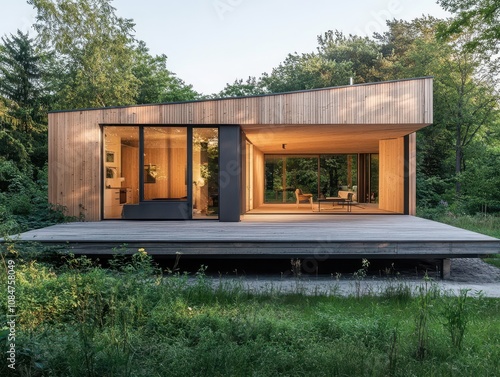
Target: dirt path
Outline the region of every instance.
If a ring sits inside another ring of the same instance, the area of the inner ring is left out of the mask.
[[[414,293],[425,281],[421,278],[417,278],[408,270],[395,277],[387,278],[375,276],[369,276],[361,280],[359,284],[350,276],[343,276],[338,279],[332,276],[328,277],[322,276],[318,277],[304,276],[298,278],[289,275],[285,277],[248,275],[243,277],[213,277],[213,284],[237,284],[250,291],[257,292],[293,293],[339,295],[345,296],[354,295],[358,293],[378,295],[383,294],[389,288],[404,285],[410,287]],[[470,289],[469,296],[482,296],[500,298],[500,269],[484,262],[480,259],[465,258],[463,259],[453,259],[451,266],[451,278],[443,280],[431,276],[432,283],[444,292],[451,294],[457,294],[463,289]]]

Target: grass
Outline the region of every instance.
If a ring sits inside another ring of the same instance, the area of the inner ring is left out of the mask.
[[[284,294],[271,291],[253,295],[237,284],[221,284],[214,286],[204,273],[204,267],[194,276],[171,274],[164,275],[155,267],[146,251],[141,250],[128,260],[118,259],[111,269],[104,269],[83,258],[47,263],[38,262],[36,256],[22,257],[12,248],[2,253],[2,260],[14,259],[16,263],[16,285],[17,311],[16,330],[17,370],[13,375],[26,376],[333,376],[495,376],[500,368],[500,299],[445,296],[428,281],[424,282],[416,297],[409,294],[409,288],[397,283],[381,297],[365,296],[342,297],[318,295]],[[4,362],[0,363],[0,375],[9,375]],[[2,268],[1,286],[6,287],[7,275]],[[1,301],[0,314],[6,315],[6,303]],[[1,341],[1,351],[6,353],[5,342]]]

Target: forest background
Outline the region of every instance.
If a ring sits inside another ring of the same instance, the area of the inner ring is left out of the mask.
[[[500,139],[499,80],[500,3],[495,1],[439,0],[440,6],[453,14],[453,19],[438,19],[428,15],[410,21],[393,19],[387,22],[387,31],[368,37],[346,34],[339,30],[328,30],[318,36],[316,52],[291,53],[276,67],[258,77],[238,78],[218,93],[208,94],[199,93],[168,69],[166,55],[151,55],[145,42],[135,39],[133,20],[118,17],[111,0],[28,0],[36,12],[35,37],[21,31],[1,37],[0,50],[0,235],[12,234],[67,220],[64,209],[47,201],[47,115],[49,111],[191,100],[265,94],[346,85],[352,76],[356,84],[428,76],[434,76],[434,124],[417,133],[417,202],[419,215],[430,218],[479,214],[497,216],[500,212]]]

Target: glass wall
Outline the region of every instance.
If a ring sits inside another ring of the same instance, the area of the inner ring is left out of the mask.
[[[191,186],[188,190],[188,181],[193,177],[192,190],[193,217],[201,216],[218,218],[218,181],[219,177],[218,162],[218,128],[192,128],[176,126],[104,126],[103,131],[104,142],[103,147],[103,214],[105,219],[122,218],[124,205],[154,201],[173,202],[178,201],[187,203],[188,197],[191,193]],[[191,129],[193,139],[192,144],[192,156],[187,156],[191,150],[188,146],[188,137],[191,144]]]
[[[144,164],[143,168],[144,186],[144,200],[187,200],[187,128],[183,127],[144,127]]]
[[[305,193],[310,193],[317,194],[318,170],[318,156],[265,156],[265,203],[295,203],[295,191],[298,187]]]
[[[320,197],[337,197],[340,190],[356,192],[358,171],[357,155],[338,155],[290,156],[266,155],[265,160],[265,203],[296,203],[295,191],[298,187],[305,193],[313,193],[313,201]]]
[[[335,197],[339,196],[339,191],[347,191],[357,193],[358,169],[358,155],[323,155],[319,157],[320,165],[320,195],[323,197]]]
[[[121,218],[124,204],[135,204],[139,202],[139,177],[138,173],[139,159],[139,127],[109,127],[104,127],[103,175],[104,187],[103,203],[105,219],[112,219]]]
[[[218,128],[193,128],[192,166],[193,170],[192,174],[193,180],[193,193],[192,198],[193,218],[212,218],[217,219],[219,212],[219,153],[218,132]]]

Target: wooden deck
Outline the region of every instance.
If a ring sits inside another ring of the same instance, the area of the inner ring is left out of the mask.
[[[131,254],[143,246],[149,254],[171,256],[181,252],[184,257],[241,258],[315,258],[320,261],[329,258],[432,258],[477,257],[500,252],[500,240],[487,236],[416,217],[400,215],[358,215],[354,216],[309,214],[305,215],[264,215],[245,215],[240,223],[223,223],[208,220],[188,221],[114,221],[71,223],[53,226],[24,233],[19,236],[19,241],[33,241],[48,245],[59,245],[76,254],[86,254],[107,255],[113,253],[113,248],[120,248]]]

